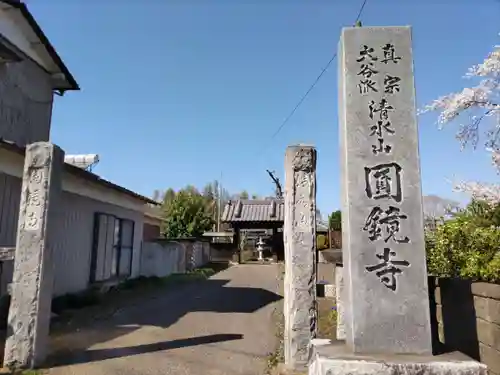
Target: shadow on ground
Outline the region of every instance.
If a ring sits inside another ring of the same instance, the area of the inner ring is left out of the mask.
[[[128,334],[144,326],[153,326],[166,328],[174,324],[187,313],[196,312],[239,313],[252,313],[264,307],[281,299],[282,297],[265,289],[248,287],[237,287],[225,286],[231,280],[209,279],[202,282],[178,286],[174,289],[165,290],[162,294],[153,299],[148,299],[139,304],[119,310],[109,319],[97,322],[91,326],[52,339],[53,353],[50,357],[48,363],[51,367],[96,361],[170,349],[226,341],[243,339],[243,334],[220,334],[188,338],[177,340],[119,348],[93,349],[87,349],[94,345],[112,340],[120,336]]]
[[[70,355],[60,353],[52,358],[52,367],[78,364],[105,360],[148,353],[186,347],[236,340],[242,339],[244,335],[238,334],[215,334],[213,335],[202,336],[152,343],[126,347],[98,349],[89,350],[77,352]]]

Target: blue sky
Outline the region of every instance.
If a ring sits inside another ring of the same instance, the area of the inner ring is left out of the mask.
[[[272,141],[271,136],[336,51],[341,27],[352,25],[361,3],[357,0],[183,0],[27,0],[30,9],[82,87],[81,92],[70,92],[55,101],[51,138],[68,153],[99,153],[101,160],[95,172],[112,181],[145,195],[151,195],[154,189],[179,188],[189,184],[201,187],[207,182],[222,177],[223,186],[233,193],[243,190],[262,195],[272,194],[274,188],[264,169],[274,170],[282,177],[286,145],[302,142],[314,144],[318,150],[318,207],[325,213],[339,207],[339,181],[337,105],[337,65],[335,61],[295,115]],[[467,84],[462,77],[470,65],[480,62],[499,40],[500,1],[496,0],[368,0],[362,19],[364,25],[413,25],[417,99],[420,105]],[[486,181],[498,181],[484,150],[462,152],[454,136],[456,125],[438,132],[432,115],[420,119],[420,144],[424,194],[435,194],[460,200],[447,180],[455,176]]]

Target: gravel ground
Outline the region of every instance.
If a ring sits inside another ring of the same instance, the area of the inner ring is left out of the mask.
[[[168,290],[158,298],[147,300],[142,304],[123,309],[110,318],[66,337],[68,341],[66,345],[60,342],[58,346],[73,348],[58,353],[53,358],[55,366],[48,371],[54,375],[111,375],[115,374],[160,375],[176,374],[203,375],[262,375],[266,370],[269,353],[273,353],[278,343],[271,317],[276,303],[281,299],[278,283],[278,265],[237,265],[215,275],[206,281],[182,286],[173,290]]]

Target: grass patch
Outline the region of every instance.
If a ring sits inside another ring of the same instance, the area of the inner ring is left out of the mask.
[[[272,314],[272,322],[275,327],[275,335],[277,339],[278,343],[276,349],[272,352],[268,354],[267,359],[267,367],[266,374],[272,374],[276,373],[279,364],[284,362],[284,316],[283,312],[284,306],[284,300],[280,299],[276,304]],[[277,281],[279,284],[278,289],[283,296],[284,288],[284,276],[285,272],[284,263],[278,264],[279,268]]]
[[[284,361],[284,316],[283,311],[284,303],[282,299],[277,304],[272,316],[276,329],[276,335],[279,341],[278,345],[274,352],[270,353],[267,358],[267,369],[266,373],[269,375],[282,375],[286,374],[291,375],[305,375],[306,373],[301,372],[285,371],[281,368]],[[334,340],[336,337],[336,330],[337,312],[334,308],[334,304],[333,300],[326,298],[318,298],[318,338],[326,338]],[[280,275],[281,288],[283,288],[283,280]]]
[[[277,303],[272,315],[273,321],[276,327],[276,331],[275,334],[278,340],[278,344],[274,352],[270,353],[267,358],[267,373],[271,374],[272,372],[279,364],[284,362],[284,319],[283,308],[284,304],[282,300]]]
[[[45,372],[42,370],[27,370],[15,369],[1,368],[0,373],[2,375],[43,375]]]
[[[334,301],[328,298],[317,298],[318,306],[318,338],[322,338],[334,340],[336,339],[336,333],[337,313]]]
[[[284,362],[284,316],[283,312],[284,306],[284,300],[280,300],[276,305],[272,315],[273,322],[275,325],[276,332],[275,333],[279,343],[276,349],[267,356],[267,369],[266,373],[270,375],[297,374],[305,374],[305,373],[289,371],[283,371],[282,366]],[[337,313],[334,300],[330,298],[317,298],[318,316],[318,338],[326,338],[336,340],[336,331]],[[281,293],[284,293],[284,281],[285,269],[283,263],[279,263],[278,282]]]

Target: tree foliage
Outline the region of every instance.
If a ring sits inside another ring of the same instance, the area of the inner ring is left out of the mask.
[[[426,245],[428,268],[430,274],[443,277],[456,277],[493,282],[500,282],[500,204],[492,207],[488,202],[473,200],[462,213],[456,214],[454,218],[437,227],[435,231],[426,234]]]
[[[196,237],[211,229],[213,223],[213,219],[210,212],[207,208],[207,199],[192,186],[188,186],[178,192],[169,195],[169,199],[165,196],[163,209],[165,221],[163,225],[162,232],[165,238]]]
[[[231,196],[227,190],[222,188],[219,182],[216,180],[206,184],[200,193],[196,187],[189,185],[176,193],[171,187],[165,191],[155,190],[152,196],[157,200],[162,201],[162,211],[165,222],[162,228],[163,235],[170,238],[177,237],[189,237],[198,236],[209,230],[216,230],[215,224],[222,214],[223,209],[230,199],[249,199],[249,194],[245,189],[239,194]],[[229,225],[221,222],[220,231],[229,230]]]
[[[337,230],[341,228],[341,212],[342,211],[338,210],[331,213],[328,218],[329,226],[330,229],[335,229]]]
[[[189,185],[177,192],[171,188],[164,191],[156,190],[153,193],[153,198],[158,201],[162,201],[162,215],[165,221],[162,227],[162,232],[164,236],[169,238],[180,237],[195,237],[203,234],[203,232],[217,229],[215,224],[222,215],[224,208],[229,200],[249,199],[250,194],[245,190],[238,194],[231,195],[227,190],[221,187],[220,182],[216,180],[206,184],[200,192],[196,187]],[[229,230],[230,225],[222,222],[219,229],[223,231]],[[256,199],[259,197],[254,194],[251,199]],[[274,199],[272,196],[268,199]]]

